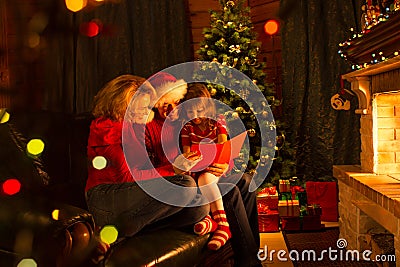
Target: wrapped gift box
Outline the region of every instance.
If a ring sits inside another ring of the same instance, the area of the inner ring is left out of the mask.
[[[265,188],[260,191],[257,195],[257,204],[261,204],[268,207],[271,210],[277,210],[278,208],[279,197],[275,187],[271,187],[269,188]]]
[[[290,187],[291,189],[290,181],[288,180],[279,180],[279,191],[280,193],[285,192],[291,192]]]
[[[297,217],[301,214],[300,213],[299,200],[279,200],[278,207],[279,215],[285,217],[290,217],[288,216]]]
[[[268,232],[276,232],[280,231],[279,226],[279,215],[278,211],[274,210],[269,210],[265,213],[259,213],[258,217],[259,227],[259,232],[265,233]]]
[[[307,231],[312,230],[320,230],[322,226],[321,223],[321,219],[320,215],[307,215],[302,217],[302,229]]]
[[[306,213],[307,215],[316,216],[316,215],[321,216],[322,214],[322,209],[319,204],[314,204],[312,205],[307,205],[306,210],[307,208],[307,213]]]
[[[334,222],[338,221],[338,197],[337,182],[321,182],[307,181],[306,186],[307,198],[308,204],[319,204],[322,210],[321,219],[323,221]]]
[[[289,231],[297,231],[301,230],[301,224],[300,217],[294,217],[290,216],[292,217],[281,217],[281,226],[282,230]]]

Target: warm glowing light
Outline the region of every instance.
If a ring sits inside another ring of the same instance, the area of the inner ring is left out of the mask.
[[[8,195],[13,195],[17,194],[20,190],[21,188],[21,184],[17,179],[13,178],[12,178],[5,181],[2,186],[3,192]]]
[[[93,167],[96,169],[100,170],[104,169],[107,165],[107,159],[102,156],[96,156],[92,161]]]
[[[99,26],[96,22],[92,21],[91,22],[83,23],[80,26],[80,30],[81,34],[82,34],[89,37],[94,37],[98,35],[100,31],[100,27]]]
[[[29,27],[31,30],[36,32],[39,33],[43,32],[46,27],[47,27],[48,23],[48,18],[46,14],[42,13],[36,13],[32,18],[30,22],[29,23]]]
[[[279,24],[277,20],[271,19],[272,20],[268,20],[264,25],[264,30],[266,34],[273,35],[277,33],[279,28]]]
[[[58,220],[59,218],[59,211],[60,210],[56,209],[55,210],[54,209],[52,213],[52,217],[54,220]]]
[[[37,267],[37,263],[32,259],[25,259],[21,260],[18,264],[17,267]]]
[[[108,226],[104,226],[100,232],[100,237],[102,241],[108,244],[110,244],[116,241],[118,236],[118,232],[116,228],[115,227],[111,225],[106,225]]]
[[[1,118],[0,119],[0,124],[2,124],[8,122],[10,118],[10,114],[9,113],[5,111],[5,112]],[[1,115],[1,111],[0,113]]]
[[[71,11],[73,12],[77,12],[81,10],[86,7],[87,3],[87,0],[65,0],[66,7]]]
[[[28,38],[27,42],[29,47],[31,48],[35,48],[35,47],[39,46],[40,42],[40,38],[39,34],[38,34],[35,32],[31,32],[28,37]]]
[[[45,146],[43,141],[39,139],[33,139],[29,141],[27,145],[27,152],[32,155],[36,156],[42,153],[44,149],[44,145]]]

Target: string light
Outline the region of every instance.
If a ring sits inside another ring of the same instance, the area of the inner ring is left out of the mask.
[[[351,35],[352,37],[345,41],[338,44],[339,46],[338,54],[347,61],[348,59],[347,50],[350,46],[359,41],[359,39],[370,33],[373,26],[376,26],[377,24],[386,22],[392,15],[398,13],[397,11],[392,9],[386,8],[386,14],[382,13],[374,20],[366,23],[367,24],[364,28],[360,33],[354,34],[354,28],[350,28]],[[390,54],[385,54],[381,51],[375,51],[371,53],[370,58],[363,63],[355,63],[351,66],[353,70],[357,70],[361,69],[366,68],[371,65],[386,61],[390,59],[399,55],[399,51],[395,51]]]

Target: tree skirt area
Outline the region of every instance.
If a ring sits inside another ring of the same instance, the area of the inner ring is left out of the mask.
[[[352,260],[353,257],[348,253],[346,258],[346,249],[338,249],[339,229],[340,228],[327,228],[323,230],[315,232],[283,232],[286,244],[292,257],[296,257],[298,251],[299,261],[293,260],[294,267],[333,266],[361,266],[365,267],[372,266],[376,267],[377,265],[373,262],[363,261],[362,251],[359,253],[360,257],[360,261]],[[315,251],[315,257],[311,254]],[[329,248],[331,252],[331,257],[329,254]],[[343,247],[342,242],[339,247]],[[322,253],[325,249],[327,252]],[[334,260],[335,256],[337,260]]]

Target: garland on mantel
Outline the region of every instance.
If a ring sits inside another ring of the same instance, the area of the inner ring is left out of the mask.
[[[352,63],[352,69],[357,70],[362,69],[375,64],[386,61],[391,58],[398,56],[400,52],[400,48],[381,50],[383,49],[369,49],[368,46],[369,55],[362,55],[356,50],[361,46],[366,47],[365,43],[370,39],[373,32],[375,31],[374,35],[376,35],[376,28],[383,29],[389,26],[393,17],[399,17],[400,13],[400,0],[388,1],[386,2],[392,2],[384,6],[377,5],[376,1],[366,0],[365,4],[361,7],[363,12],[361,17],[362,31],[357,33],[353,28],[350,29],[351,37],[347,40],[339,44],[338,54],[346,60]],[[393,35],[398,34],[399,29],[394,29]]]

